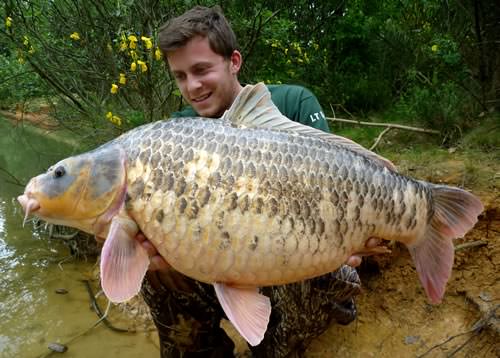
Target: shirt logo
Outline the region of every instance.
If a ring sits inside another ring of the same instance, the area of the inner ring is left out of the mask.
[[[321,119],[325,119],[326,118],[323,112],[321,110],[320,112],[316,112],[309,115],[311,122],[313,123]]]

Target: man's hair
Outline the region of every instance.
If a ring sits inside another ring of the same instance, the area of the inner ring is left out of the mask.
[[[234,50],[238,48],[236,37],[230,25],[219,6],[209,7],[196,6],[178,17],[172,19],[162,26],[159,30],[159,46],[164,55],[171,51],[175,50],[186,45],[186,43],[196,36],[206,37],[212,50],[226,59],[230,58]]]

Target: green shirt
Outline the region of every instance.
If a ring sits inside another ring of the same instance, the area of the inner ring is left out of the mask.
[[[292,120],[314,128],[329,132],[329,128],[325,116],[317,99],[312,92],[305,88],[297,85],[266,85],[271,94],[271,99],[283,115]],[[198,115],[190,105],[181,111],[171,113],[171,117],[192,117]]]

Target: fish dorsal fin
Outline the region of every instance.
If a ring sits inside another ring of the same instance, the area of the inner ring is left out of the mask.
[[[394,164],[387,159],[382,157],[347,138],[322,131],[291,120],[282,114],[272,101],[270,92],[262,82],[255,85],[248,85],[244,87],[231,106],[224,114],[222,118],[240,127],[251,128],[265,128],[273,130],[285,131],[299,135],[304,135],[324,139],[332,142],[367,158],[391,170],[396,171]]]

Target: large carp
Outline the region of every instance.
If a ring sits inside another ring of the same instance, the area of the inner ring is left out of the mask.
[[[263,338],[271,311],[269,299],[258,292],[258,286],[285,284],[321,275],[336,270],[351,254],[365,251],[365,242],[372,236],[403,242],[410,250],[421,282],[430,301],[436,303],[441,300],[452,268],[454,251],[452,239],[462,236],[473,227],[484,207],[476,197],[461,189],[414,180],[397,173],[390,162],[346,139],[303,126],[284,118],[272,103],[265,85],[246,86],[222,119],[185,118],[154,122],[137,128],[90,152],[63,160],[30,181],[19,200],[28,215],[32,213],[49,222],[74,227],[105,238],[101,259],[101,281],[105,294],[114,302],[125,301],[138,293],[149,262],[148,255],[134,237],[140,229],[173,268],[194,279],[213,284],[219,301],[231,322],[250,344],[257,345]]]

